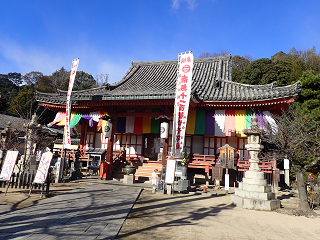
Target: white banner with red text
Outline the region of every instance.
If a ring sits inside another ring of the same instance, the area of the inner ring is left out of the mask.
[[[74,83],[77,70],[79,62],[79,59],[77,58],[72,61],[72,65],[71,70],[69,84],[67,95],[66,106],[65,126],[64,139],[64,148],[67,149],[71,149],[71,139],[70,120],[70,114],[71,110],[70,107],[70,103],[71,95]]]
[[[192,76],[193,62],[194,58],[193,57],[193,53],[191,52],[187,52],[179,54],[179,69],[177,82],[176,87],[175,108],[174,112],[175,112],[174,120],[173,137],[173,156],[179,156],[183,152],[183,148],[185,140],[185,136],[189,106],[191,90]]]

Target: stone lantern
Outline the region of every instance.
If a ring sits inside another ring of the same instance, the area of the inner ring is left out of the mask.
[[[271,185],[267,185],[267,180],[265,179],[265,175],[261,170],[259,166],[259,162],[258,154],[264,148],[261,144],[261,140],[260,136],[265,134],[265,130],[258,127],[257,119],[254,115],[251,119],[251,128],[243,129],[243,133],[247,135],[247,143],[245,147],[249,151],[250,155],[250,160],[249,158],[250,165],[249,170],[245,172],[245,176],[242,182],[239,183],[239,188],[235,190],[235,194],[231,195],[231,203],[239,207],[248,209],[267,210],[272,210],[280,208],[280,200],[275,199],[275,193],[271,192]]]

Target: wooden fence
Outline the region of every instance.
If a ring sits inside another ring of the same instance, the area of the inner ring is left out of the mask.
[[[9,183],[9,187],[14,188],[25,189],[29,189],[31,186],[33,182],[35,175],[34,173],[23,173],[25,174],[19,173],[13,173],[11,177],[11,179]],[[5,181],[0,181],[0,189],[1,187],[3,188],[7,187],[7,182]],[[37,183],[33,184],[33,189],[40,189],[42,185],[40,184],[35,184]],[[50,172],[48,175],[49,177],[46,179],[50,179]]]

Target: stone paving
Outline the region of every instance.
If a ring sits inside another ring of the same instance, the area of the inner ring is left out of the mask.
[[[115,239],[122,225],[139,195],[142,188],[138,186],[134,187],[126,186],[119,184],[108,184],[99,182],[97,183],[90,183],[85,186],[51,198],[49,198],[29,207],[11,212],[4,206],[0,205],[0,239],[26,239],[30,240],[35,239],[43,239],[47,240],[56,239],[83,239],[87,240],[94,239]]]

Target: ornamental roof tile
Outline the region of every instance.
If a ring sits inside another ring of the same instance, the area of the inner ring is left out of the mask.
[[[275,83],[263,85],[249,85],[233,82],[231,76],[231,55],[216,57],[194,59],[192,86],[192,98],[196,98],[197,101],[214,102],[235,102],[262,101],[295,96],[302,90],[299,82],[292,85],[281,87],[277,87]],[[78,101],[89,100],[129,100],[174,99],[178,67],[178,60],[170,60],[168,61],[162,61],[132,62],[131,66],[120,82],[100,87],[72,92],[71,101],[76,105]],[[54,94],[43,93],[37,92],[37,100],[41,102],[55,104],[65,104],[67,91],[59,91]]]

